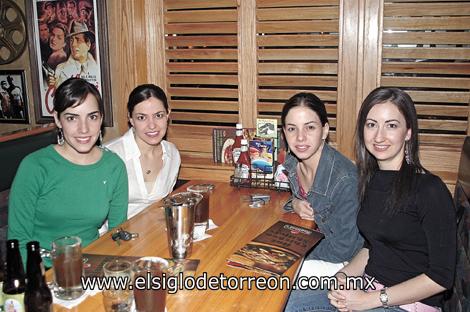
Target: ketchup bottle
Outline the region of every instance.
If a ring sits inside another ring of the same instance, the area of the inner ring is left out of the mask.
[[[241,184],[249,184],[250,182],[250,177],[251,179],[250,172],[251,164],[250,155],[248,149],[248,142],[246,139],[242,139],[241,142],[241,152],[236,164],[235,175],[235,177],[239,179]]]
[[[232,153],[233,163],[236,165],[241,152],[241,148],[243,136],[243,127],[241,123],[237,123],[236,126],[236,136],[234,142],[234,143],[232,146]]]

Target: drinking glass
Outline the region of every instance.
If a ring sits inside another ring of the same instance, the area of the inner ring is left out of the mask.
[[[172,257],[176,259],[183,259],[189,257],[192,250],[194,226],[194,216],[195,206],[202,200],[203,196],[199,194],[190,192],[180,192],[167,197],[164,201],[165,213],[165,217],[167,228],[167,234],[169,247]]]
[[[119,259],[115,259],[105,263],[103,266],[103,270],[105,278],[114,280],[110,284],[110,288],[103,290],[103,299],[106,312],[130,312],[131,310],[133,299],[133,292],[128,288],[132,280],[132,266],[131,262]]]
[[[167,275],[169,265],[167,260],[157,257],[144,257],[135,261],[133,265],[134,281],[134,294],[136,310],[138,312],[164,312],[166,303],[166,290],[163,284],[158,285],[153,282],[154,277],[159,277],[161,282],[163,274]]]
[[[195,212],[194,235],[193,234],[194,239],[198,239],[202,237],[205,233],[208,227],[210,195],[212,191],[213,186],[209,184],[195,184],[187,187],[187,191],[199,194],[203,196],[203,198],[196,207]]]
[[[81,238],[74,236],[68,236],[59,238],[53,241],[52,245],[51,256],[53,262],[54,282],[54,296],[63,300],[72,300],[81,296],[84,292],[84,291],[81,285],[81,277],[83,274],[83,265],[81,245]]]

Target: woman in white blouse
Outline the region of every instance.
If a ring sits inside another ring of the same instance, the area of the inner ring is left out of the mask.
[[[129,195],[128,218],[132,217],[154,202],[168,195],[172,190],[176,182],[181,161],[179,153],[175,145],[163,139],[166,135],[170,111],[165,93],[160,87],[152,84],[145,84],[137,87],[130,93],[127,106],[129,123],[132,127],[122,136],[106,144],[107,148],[119,155],[125,163],[128,175],[129,187]]]

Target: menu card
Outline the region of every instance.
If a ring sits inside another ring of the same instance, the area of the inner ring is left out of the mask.
[[[85,253],[83,256],[85,276],[103,276],[103,267],[104,263],[117,259],[126,260],[132,263],[134,261],[142,257],[130,256],[100,255],[101,254],[89,254]],[[165,258],[169,264],[169,268],[168,273],[171,275],[176,275],[181,272],[185,275],[194,276],[200,260],[196,259],[184,259],[180,260],[170,259]]]
[[[282,274],[300,258],[304,255],[325,236],[320,232],[281,221],[279,221],[273,225],[227,259],[227,264],[230,266],[278,276]]]

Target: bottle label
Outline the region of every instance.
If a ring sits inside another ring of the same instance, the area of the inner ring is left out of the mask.
[[[15,295],[4,294],[4,310],[5,312],[10,311],[19,312],[23,312],[25,311],[24,306],[24,293],[20,294],[13,294]]]
[[[249,177],[249,169],[250,169],[248,165],[244,164],[242,164],[240,168],[240,178],[244,179],[248,179]]]
[[[234,148],[232,152],[233,160],[233,161],[235,164],[238,160],[240,156],[241,152],[241,148]]]

